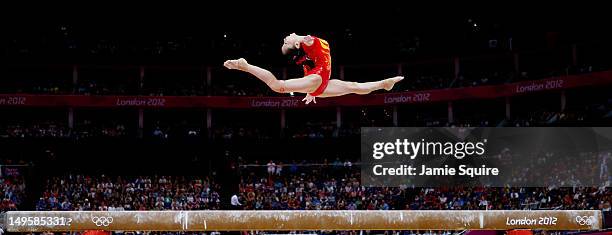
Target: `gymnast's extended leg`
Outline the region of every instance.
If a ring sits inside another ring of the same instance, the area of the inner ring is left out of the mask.
[[[376,90],[384,89],[388,91],[392,89],[395,84],[396,83],[404,79],[403,75],[394,77],[378,81],[370,82],[365,82],[363,83],[346,81],[335,79],[330,80],[327,87],[324,92],[317,97],[332,97],[345,95],[350,94],[368,94]]]
[[[321,75],[313,74],[300,78],[284,80],[279,80],[269,71],[259,67],[249,64],[245,59],[241,58],[236,60],[229,60],[224,63],[224,66],[228,68],[243,71],[253,75],[262,81],[275,92],[282,93],[298,92],[301,93],[310,93],[316,90],[322,81]]]

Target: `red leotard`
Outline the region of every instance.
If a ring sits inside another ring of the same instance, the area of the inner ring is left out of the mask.
[[[313,74],[317,74],[321,76],[322,80],[320,85],[315,91],[310,94],[312,96],[317,96],[323,93],[327,86],[330,78],[331,72],[331,59],[330,50],[328,42],[322,39],[313,36],[309,36],[314,39],[313,44],[309,46],[301,42],[301,46],[306,54],[307,59],[314,61],[314,68],[303,63],[304,72],[304,76]]]

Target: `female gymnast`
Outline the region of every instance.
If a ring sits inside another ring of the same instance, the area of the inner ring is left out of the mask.
[[[284,55],[290,56],[292,61],[299,65],[302,65],[304,70],[304,77],[300,78],[284,80],[279,80],[269,71],[250,64],[243,58],[235,60],[229,60],[224,63],[225,67],[250,73],[265,83],[274,91],[280,93],[286,93],[295,92],[308,94],[303,100],[307,105],[311,102],[316,103],[315,97],[331,97],[340,96],[353,93],[356,94],[367,94],[375,90],[384,89],[388,91],[392,89],[394,84],[402,80],[404,76],[398,76],[378,81],[361,83],[345,81],[336,79],[330,79],[331,71],[331,58],[329,44],[325,40],[312,36],[301,36],[294,33],[284,38],[284,43],[281,48]]]

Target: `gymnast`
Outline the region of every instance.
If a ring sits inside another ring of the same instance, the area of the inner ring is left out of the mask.
[[[224,64],[225,68],[238,70],[252,74],[263,82],[274,91],[280,93],[289,93],[293,92],[306,93],[306,97],[302,100],[307,104],[311,102],[316,103],[315,97],[331,97],[340,96],[348,94],[368,94],[373,91],[381,89],[391,90],[395,84],[403,79],[403,76],[397,76],[378,81],[360,83],[340,80],[336,79],[330,79],[331,71],[331,56],[328,42],[320,38],[313,36],[301,36],[293,33],[285,38],[281,49],[283,54],[290,57],[292,62],[303,67],[305,77],[285,80],[279,80],[269,71],[250,64],[243,58],[232,60],[227,60]]]

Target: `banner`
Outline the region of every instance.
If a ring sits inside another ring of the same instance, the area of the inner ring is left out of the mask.
[[[300,100],[304,97],[253,97],[231,96],[94,96],[72,95],[40,95],[18,94],[0,94],[0,107],[6,106],[61,107],[103,107],[107,108],[120,107],[145,108],[202,108],[279,109],[313,107],[360,106],[377,106],[401,104],[428,103],[468,99],[489,99],[533,93],[544,91],[566,89],[578,87],[612,84],[612,71],[606,71],[587,74],[558,77],[541,80],[521,82],[499,85],[407,92],[364,95],[350,95],[339,97],[318,99],[316,104],[311,104],[307,106]]]

